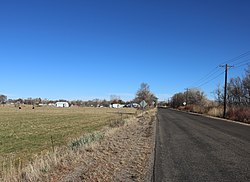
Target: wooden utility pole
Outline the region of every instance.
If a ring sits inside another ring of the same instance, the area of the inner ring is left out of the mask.
[[[223,118],[226,118],[226,114],[227,104],[227,82],[228,72],[228,68],[230,68],[234,66],[230,66],[227,64],[225,65],[220,65],[220,67],[225,67],[225,79],[224,94],[224,105]]]
[[[189,88],[184,89],[186,90],[186,105],[188,105],[188,96]]]

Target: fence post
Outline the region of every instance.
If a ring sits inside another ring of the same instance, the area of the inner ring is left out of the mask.
[[[54,143],[52,135],[51,136],[52,149],[53,153],[55,152],[54,145]]]

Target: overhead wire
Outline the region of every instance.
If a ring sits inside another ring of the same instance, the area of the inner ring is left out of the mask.
[[[208,79],[219,71],[218,68],[218,66],[214,68],[207,74],[200,79],[193,83],[192,85],[197,85],[201,83],[205,80]]]
[[[238,65],[234,68],[238,68],[243,66],[250,65],[250,62],[245,63],[240,65]]]
[[[218,66],[214,68],[213,68],[210,72],[200,79],[192,84],[192,86],[195,85],[199,85],[198,88],[205,85],[214,80],[224,73],[224,71],[222,72],[218,75],[217,75],[211,79],[210,78],[220,71],[219,67]],[[249,61],[250,59],[245,60],[243,61],[237,62],[238,61],[245,57],[250,56],[250,51],[248,51],[234,58],[230,59],[227,61],[220,63],[222,64],[226,64],[224,63],[230,64],[236,62],[234,68],[235,67],[236,68],[243,66],[244,66],[250,63]],[[246,62],[248,63],[245,63]],[[245,64],[242,64],[243,63]]]
[[[199,85],[198,88],[199,88],[205,85],[214,80],[223,74],[224,74],[224,71],[222,72],[216,76],[209,80]]]
[[[225,63],[229,64],[234,62],[242,58],[250,55],[250,51],[248,51],[240,55],[226,61],[220,64],[227,64]]]
[[[236,67],[239,65],[237,64],[241,64],[246,62],[250,62],[250,59],[248,59],[243,61],[242,61],[235,64],[233,65]]]

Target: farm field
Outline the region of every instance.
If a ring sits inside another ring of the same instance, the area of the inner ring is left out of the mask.
[[[8,160],[14,160],[18,158],[24,161],[30,159],[34,155],[45,151],[52,150],[52,140],[54,146],[61,146],[66,145],[72,140],[85,134],[97,131],[107,126],[113,121],[121,119],[121,112],[123,118],[133,115],[136,111],[135,109],[129,109],[93,108],[74,107],[70,108],[39,107],[32,109],[32,106],[26,106],[19,110],[18,108],[5,106],[5,107],[0,106],[0,162]]]

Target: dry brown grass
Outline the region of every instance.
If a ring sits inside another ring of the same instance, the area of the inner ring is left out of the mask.
[[[216,106],[210,105],[206,106],[194,105],[189,105],[184,107],[184,106],[177,108],[180,110],[186,110],[192,112],[203,114],[206,114],[210,116],[219,117],[223,118],[223,110],[224,110],[223,106]],[[227,107],[226,118],[231,120],[238,121],[246,123],[250,123],[250,108],[246,106],[231,106],[233,107]]]
[[[232,107],[228,109],[227,116],[228,118],[234,120],[247,123],[250,123],[250,108],[248,107]]]
[[[223,117],[223,108],[221,107],[214,107],[210,109],[207,114],[211,116],[218,117]]]

